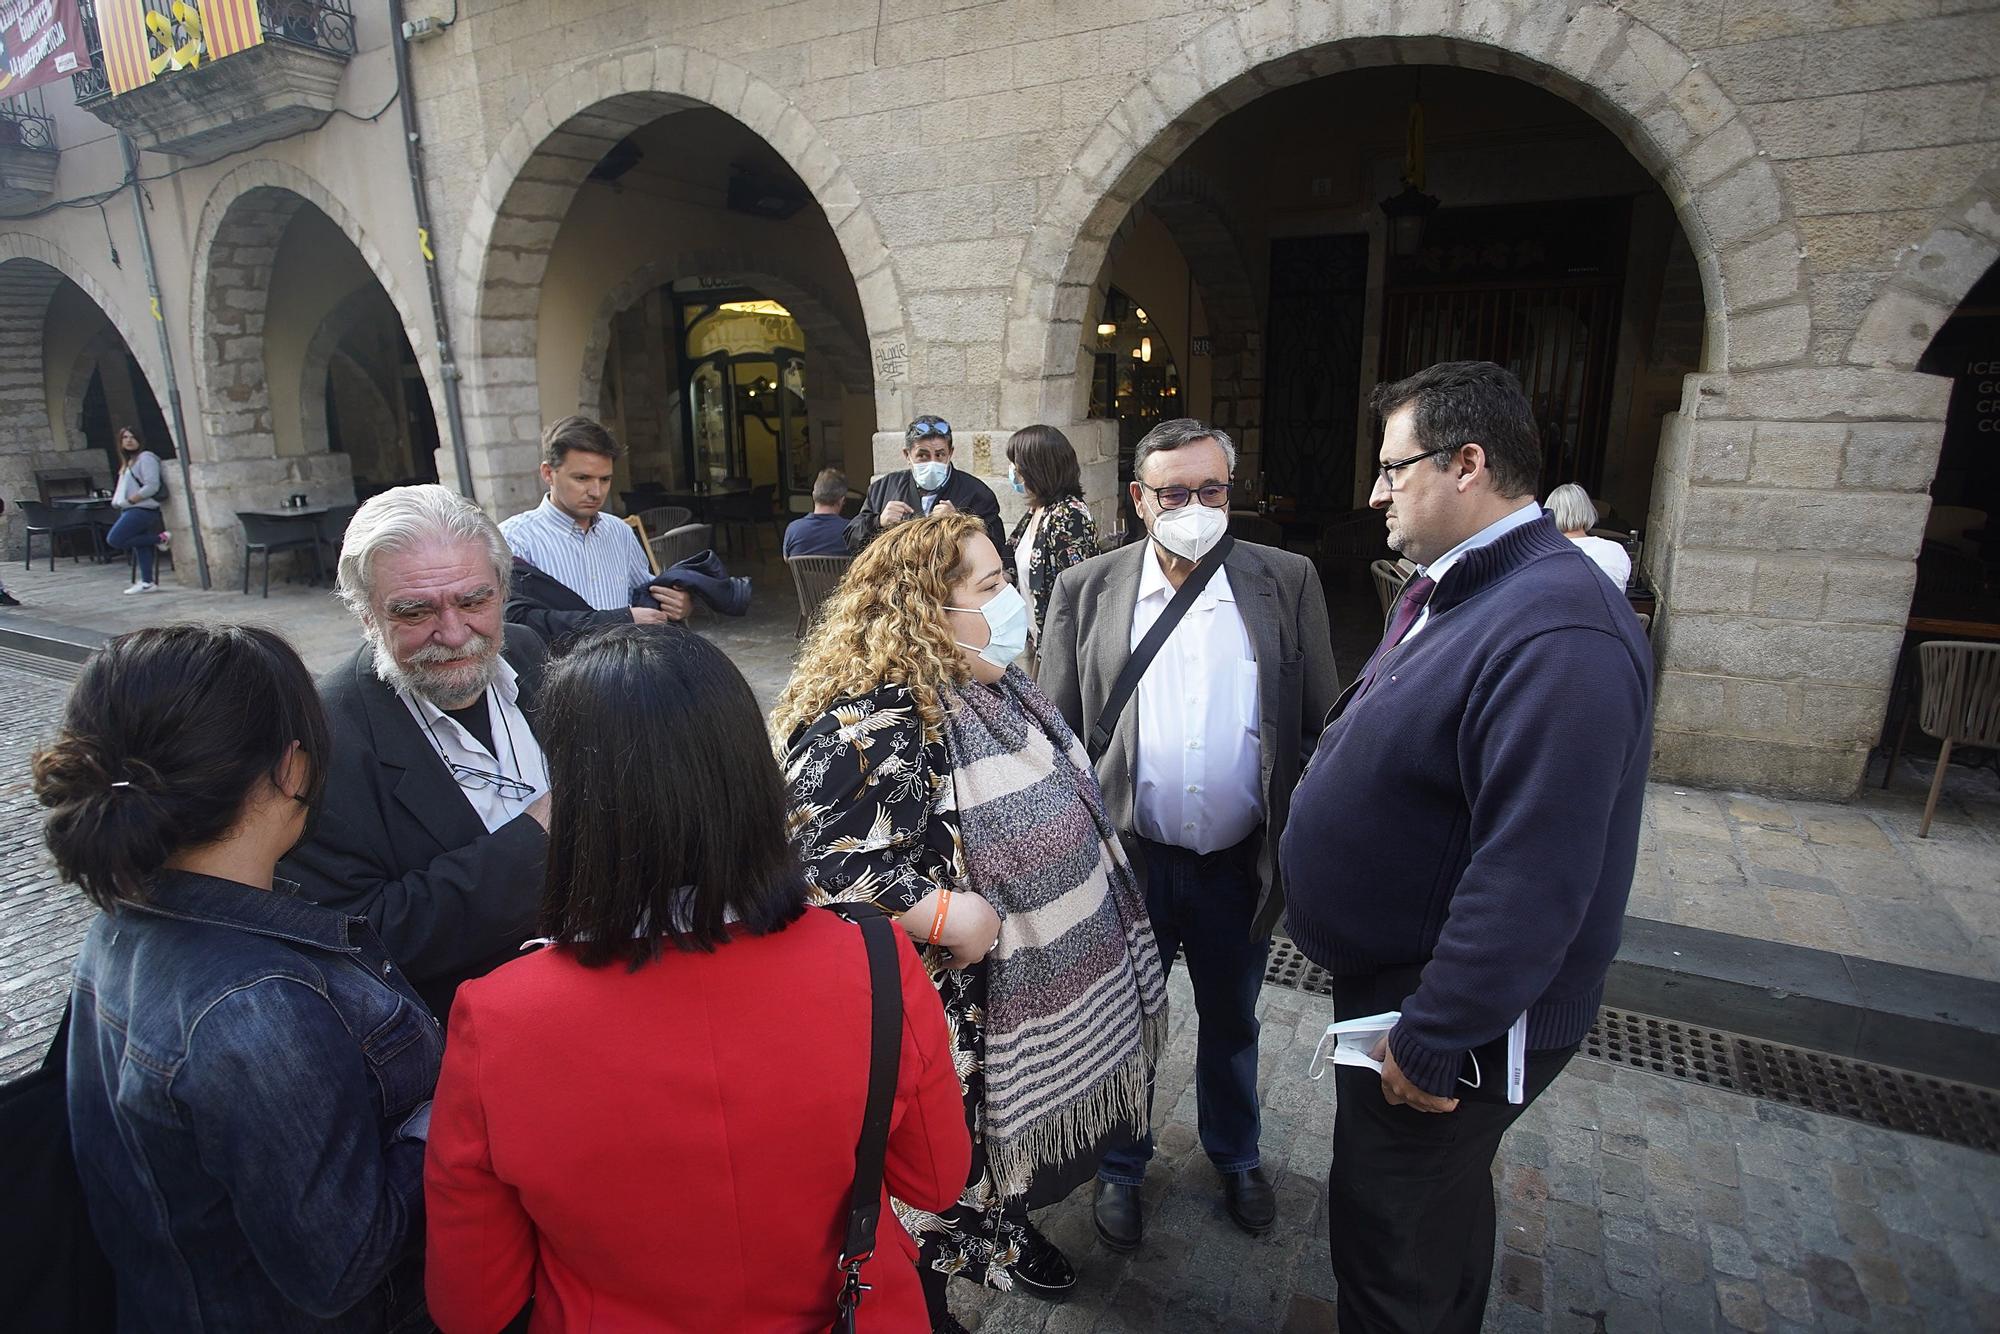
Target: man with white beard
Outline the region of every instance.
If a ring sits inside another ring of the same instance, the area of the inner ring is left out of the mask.
[[[393,487],[362,504],[347,529],[338,564],[338,594],[360,622],[365,640],[352,659],[319,680],[332,741],[325,792],[317,822],[279,869],[308,899],[368,919],[415,989],[442,1021],[458,984],[514,956],[535,930],[547,846],[548,776],[533,726],[535,696],[549,655],[534,632],[503,622],[512,555],[497,526],[474,503],[439,485]]]

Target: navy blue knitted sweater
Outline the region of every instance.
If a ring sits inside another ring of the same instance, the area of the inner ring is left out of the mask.
[[[1306,955],[1336,975],[1368,975],[1422,964],[1421,982],[1404,1003],[1391,1048],[1407,1077],[1427,1091],[1449,1096],[1464,1053],[1501,1035],[1525,1010],[1530,1050],[1579,1042],[1593,1021],[1621,932],[1635,861],[1651,728],[1651,654],[1630,605],[1593,564],[1545,515],[1460,558],[1433,592],[1427,625],[1397,648],[1366,695],[1339,705],[1295,794],[1281,848],[1289,932]]]

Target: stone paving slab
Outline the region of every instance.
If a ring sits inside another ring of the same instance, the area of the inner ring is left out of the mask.
[[[1487,1328],[1496,1331],[1870,1330],[1969,1331],[2000,1327],[2000,1158],[1600,1063],[1578,1060],[1525,1117],[1505,1145],[1499,1166],[1502,1248]],[[1332,1016],[1328,1000],[1269,986],[1261,996],[1265,1160],[1280,1193],[1280,1228],[1261,1240],[1242,1235],[1223,1214],[1217,1181],[1196,1143],[1193,1006],[1183,969],[1172,978],[1170,1037],[1159,1080],[1160,1153],[1147,1185],[1148,1243],[1132,1256],[1116,1256],[1095,1242],[1087,1189],[1044,1215],[1048,1232],[1078,1263],[1080,1286],[1063,1305],[960,1287],[952,1299],[966,1321],[985,1331],[1274,1331],[1309,1334],[1333,1330],[1333,1285],[1326,1256],[1326,1189],[1334,1088],[1304,1076],[1314,1042]],[[60,1014],[73,955],[92,911],[79,894],[58,884],[39,843],[40,811],[29,788],[28,756],[52,731],[68,682],[2,665],[0,672],[0,998],[0,1079],[36,1062]]]

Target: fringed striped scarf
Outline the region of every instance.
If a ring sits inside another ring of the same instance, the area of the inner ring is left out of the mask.
[[[1166,1029],[1164,976],[1144,903],[1083,748],[1053,704],[1018,669],[1010,669],[995,690],[971,683],[954,699],[945,728],[971,885],[1003,918],[998,946],[989,956],[985,1054],[987,1152],[992,1176],[1004,1197],[1021,1197],[1038,1168],[1074,1161],[1114,1130],[1143,1132],[1146,1120],[1146,1079]]]

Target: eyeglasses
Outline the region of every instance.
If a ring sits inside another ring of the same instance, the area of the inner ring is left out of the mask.
[[[1404,459],[1380,465],[1378,472],[1378,484],[1392,492],[1397,490],[1393,474],[1397,471],[1408,467],[1423,460],[1444,454],[1452,453],[1464,446],[1458,445],[1439,447]]]
[[[519,800],[534,795],[536,789],[534,785],[501,774],[493,773],[448,760],[448,766],[459,785],[469,791],[481,791],[492,788],[504,799]]]
[[[907,434],[911,440],[932,436],[949,439],[952,433],[949,422],[941,420],[919,420],[911,425]]]
[[[1141,481],[1138,485],[1153,493],[1162,510],[1174,510],[1185,507],[1192,497],[1198,497],[1203,506],[1211,508],[1223,508],[1227,506],[1231,488],[1230,484],[1209,484],[1196,488],[1177,486],[1155,487]]]

